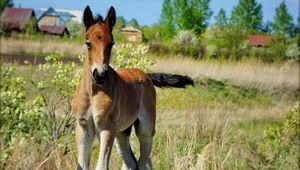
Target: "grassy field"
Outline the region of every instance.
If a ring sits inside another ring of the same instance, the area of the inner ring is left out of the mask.
[[[64,41],[59,39],[48,38],[42,39],[44,40],[25,39],[7,38],[1,37],[0,40],[0,51],[2,54],[6,54],[31,55],[29,56],[35,55],[42,56],[53,53],[64,52],[65,55],[70,56],[76,56],[85,52],[85,47],[83,43],[81,45],[80,43]]]
[[[192,76],[195,81],[195,86],[184,89],[163,89],[157,88],[157,118],[156,133],[151,157],[155,169],[163,170],[200,169],[299,169],[299,145],[292,144],[289,151],[285,151],[286,155],[270,158],[265,155],[275,155],[281,152],[279,147],[275,147],[266,153],[262,149],[261,145],[265,143],[265,138],[267,131],[270,127],[275,129],[281,125],[287,114],[299,99],[299,84],[298,65],[294,63],[272,64],[265,64],[252,61],[228,62],[208,62],[179,58],[160,58],[152,68],[153,71],[186,74]],[[9,148],[9,154],[0,160],[0,169],[73,169],[76,165],[76,155],[74,133],[69,133],[56,143],[56,147],[51,154],[46,154],[49,147],[42,141],[37,141],[33,137],[29,142],[17,141],[13,148]],[[37,67],[22,66],[17,68],[17,72],[24,76],[39,77],[43,79],[52,79],[51,73],[42,76],[37,72],[32,71]],[[111,169],[121,169],[122,162],[114,147],[111,159]],[[93,153],[90,167],[95,167],[99,151],[96,139],[93,146]],[[136,135],[132,134],[132,144],[134,152],[138,155],[138,145]],[[0,147],[3,140],[0,136]]]

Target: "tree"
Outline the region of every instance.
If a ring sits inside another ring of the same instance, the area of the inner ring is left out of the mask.
[[[121,31],[122,28],[125,27],[127,22],[126,21],[124,17],[122,16],[118,16],[116,20],[117,20],[116,23],[116,25],[114,29],[119,30],[117,31]]]
[[[164,39],[168,39],[173,37],[175,33],[174,13],[174,9],[172,3],[174,1],[170,0],[164,0],[162,10],[161,16],[159,22],[161,26],[161,35],[162,35]]]
[[[191,0],[192,16],[191,20],[193,25],[191,26],[194,28],[192,28],[195,32],[196,34],[200,35],[206,29],[208,25],[208,21],[211,16],[212,16],[213,12],[211,11],[209,6],[210,0]]]
[[[238,5],[233,8],[230,21],[233,26],[235,26],[246,29],[247,30],[258,30],[262,23],[263,16],[262,9],[262,5],[257,3],[256,0],[239,0]]]
[[[13,7],[14,5],[12,1],[13,0],[1,0],[0,3],[0,13],[1,15],[5,7]]]
[[[82,35],[84,32],[84,26],[78,22],[74,20],[71,19],[69,20],[65,23],[65,25],[69,31],[69,32],[72,37],[76,37]]]
[[[280,5],[275,9],[275,13],[274,22],[272,25],[272,27],[273,31],[277,33],[281,33],[285,35],[290,35],[292,31],[293,27],[292,22],[293,18],[292,17],[288,12],[286,5],[284,1],[282,1]]]
[[[179,30],[192,30],[198,35],[199,35],[207,28],[208,24],[208,20],[211,16],[212,15],[212,11],[210,9],[209,4],[210,0],[174,0],[173,4],[174,6],[174,14],[175,18],[176,26]]]
[[[138,21],[134,18],[132,19],[126,24],[132,26],[136,28],[140,28]]]
[[[259,30],[262,32],[269,34],[272,32],[271,26],[272,24],[270,21],[266,21],[266,22],[262,24]]]
[[[215,26],[222,28],[226,26],[227,26],[228,22],[228,18],[227,18],[225,10],[222,8],[221,8],[217,16],[215,16],[215,21],[216,19]]]

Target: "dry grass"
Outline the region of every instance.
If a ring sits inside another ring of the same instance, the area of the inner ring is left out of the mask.
[[[83,44],[66,42],[58,41],[56,39],[50,38],[44,41],[38,40],[25,40],[21,39],[7,38],[1,37],[0,40],[0,44],[1,44],[0,48],[0,52],[4,54],[12,54],[33,53],[44,54],[51,53],[55,53],[62,52],[73,55],[77,55],[82,53],[86,50],[85,49]]]
[[[256,87],[267,89],[275,88],[285,86],[289,86],[294,89],[299,88],[299,64],[296,62],[286,62],[278,64],[272,64],[262,63],[255,60],[241,61],[223,63],[219,63],[215,61],[209,62],[201,60],[195,60],[187,58],[180,57],[176,58],[172,57],[172,58],[157,58],[157,64],[152,67],[153,71],[166,72],[185,74],[192,76],[193,78],[201,76],[210,77],[219,80],[229,80],[233,83],[239,85],[247,86],[252,85]]]
[[[243,61],[228,63],[207,62],[181,58],[160,58],[152,69],[156,71],[174,73],[187,74],[193,77],[209,77],[220,80],[228,79],[230,83],[244,86],[236,87],[229,84],[224,88],[205,88],[198,83],[193,87],[189,87],[185,89],[157,89],[157,118],[156,133],[151,157],[155,169],[166,170],[170,169],[177,170],[191,169],[195,170],[214,169],[269,169],[254,156],[250,147],[250,142],[255,142],[263,137],[265,127],[275,124],[284,117],[289,108],[296,102],[298,98],[289,94],[299,87],[298,65],[295,63],[267,64],[251,61]],[[5,160],[0,160],[0,169],[74,169],[76,165],[76,154],[74,138],[74,134],[70,134],[61,140],[50,155],[45,155],[48,146],[42,141],[36,141],[32,140],[26,143],[17,143],[14,148],[10,148],[9,157]],[[110,164],[112,170],[121,168],[122,162],[114,147]],[[91,163],[91,169],[95,168],[99,152],[98,141],[93,144],[93,151]],[[138,142],[134,133],[131,141],[134,151],[138,156]],[[287,87],[289,91],[281,90],[274,94],[266,89]],[[297,163],[284,169],[295,169],[299,167]],[[248,90],[250,86],[258,87],[259,91]]]

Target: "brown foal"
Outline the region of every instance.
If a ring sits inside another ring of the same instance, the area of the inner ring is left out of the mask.
[[[155,73],[147,74],[137,69],[121,69],[116,71],[109,66],[109,60],[114,43],[112,31],[116,21],[116,14],[114,8],[111,7],[105,19],[100,16],[95,20],[89,6],[85,8],[83,20],[86,28],[86,43],[88,50],[88,54],[85,60],[83,76],[76,90],[72,103],[72,110],[76,117],[76,139],[78,154],[78,164],[77,169],[89,169],[89,165],[91,154],[91,149],[94,136],[97,136],[100,142],[100,153],[96,169],[109,169],[109,160],[112,147],[115,138],[117,149],[124,161],[122,169],[152,169],[152,164],[150,159],[150,155],[152,146],[152,139],[155,133],[156,103],[156,94],[154,86],[165,87],[183,87],[188,84],[193,84],[193,80],[186,76]],[[136,159],[131,149],[129,139],[132,127],[133,125],[140,144],[140,159]]]

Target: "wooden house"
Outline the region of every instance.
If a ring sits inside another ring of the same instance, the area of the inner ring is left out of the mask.
[[[58,26],[44,25],[40,25],[39,27],[40,31],[44,33],[50,35],[59,36],[63,37],[61,36],[68,36],[70,35],[68,29],[66,27],[62,26]]]
[[[249,35],[248,38],[249,43],[253,46],[256,47],[260,47],[272,45],[272,38],[270,36],[266,35]]]
[[[139,29],[135,28],[132,26],[128,26],[124,28],[121,31],[122,34],[126,37],[128,41],[133,42],[142,42],[143,40],[143,34]]]
[[[18,34],[24,31],[25,31],[26,27],[30,25],[34,30],[35,28],[37,32],[38,30],[37,21],[34,10],[33,9],[23,8],[12,8],[6,7],[3,12],[0,19],[1,30],[10,34]]]

